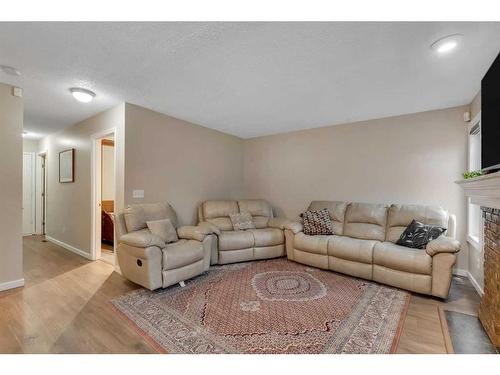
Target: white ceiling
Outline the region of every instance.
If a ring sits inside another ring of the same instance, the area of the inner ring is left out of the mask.
[[[500,23],[338,23],[262,23],[108,23],[0,23],[0,64],[14,66],[22,72],[22,77],[13,77],[0,72],[0,81],[23,87],[25,96],[25,130],[45,134],[64,128],[121,102],[126,101],[243,138],[455,106],[469,103],[480,87],[480,79],[500,50]],[[440,37],[458,32],[465,35],[460,49],[448,55],[438,56],[430,48],[430,44]],[[90,104],[77,103],[67,91],[71,86],[82,86],[97,92],[97,98]]]

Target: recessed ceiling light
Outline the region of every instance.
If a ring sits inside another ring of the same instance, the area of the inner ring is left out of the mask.
[[[449,52],[457,48],[459,45],[463,36],[464,35],[458,34],[454,34],[439,39],[432,44],[431,47],[432,49],[441,54],[444,54]]]
[[[5,73],[12,76],[19,76],[21,75],[20,71],[13,67],[12,66],[0,65],[0,69]]]
[[[30,134],[26,131],[24,131],[23,130],[22,135],[23,138],[29,135]]]
[[[70,91],[75,99],[81,102],[86,103],[87,103],[93,100],[93,99],[96,95],[95,93],[89,90],[81,88],[70,88]]]

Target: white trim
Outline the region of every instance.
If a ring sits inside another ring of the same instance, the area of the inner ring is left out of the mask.
[[[453,275],[464,277],[467,277],[468,275],[468,271],[463,269],[453,269]]]
[[[467,234],[466,237],[467,242],[471,245],[474,249],[475,250],[480,252],[481,250],[480,238],[477,238],[473,236]]]
[[[116,127],[115,127],[92,134],[90,137],[92,143],[91,156],[91,209],[92,213],[91,218],[91,260],[96,260],[100,258],[101,252],[101,230],[100,226],[101,220],[101,213],[98,207],[99,202],[98,185],[101,183],[100,178],[100,165],[97,164],[97,158],[101,158],[100,151],[101,149],[97,147],[97,141],[102,138],[110,134],[114,134],[116,139]],[[115,188],[114,195],[116,201],[116,146],[114,149],[114,176]],[[114,254],[116,254],[116,242],[115,240],[114,250]]]
[[[23,159],[25,155],[29,155],[31,158],[31,198],[31,221],[32,223],[31,228],[31,232],[25,232],[23,231],[22,235],[27,236],[32,235],[36,233],[36,152],[23,152]],[[23,189],[24,187],[24,181],[23,183]],[[23,225],[24,227],[24,220]],[[24,165],[24,159],[23,162]],[[24,176],[24,170],[23,173]],[[24,210],[23,213],[24,216]]]
[[[66,249],[89,260],[93,260],[90,254],[84,251],[66,243],[49,236],[46,235],[45,238],[49,241]]]
[[[467,272],[467,276],[473,286],[481,297],[484,295],[484,291],[479,284],[468,270]]]
[[[0,291],[3,291],[15,288],[21,287],[25,285],[25,281],[23,277],[22,279],[15,280],[7,282],[1,283],[0,284]]]

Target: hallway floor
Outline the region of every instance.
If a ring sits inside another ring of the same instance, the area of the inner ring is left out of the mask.
[[[24,263],[25,287],[0,292],[0,353],[155,353],[155,349],[131,326],[114,312],[109,301],[115,297],[139,288],[114,271],[112,266],[102,261],[92,262],[49,242],[43,242],[40,236],[24,237]],[[468,279],[455,277],[449,298],[444,302],[437,299],[418,295],[412,296],[408,312],[398,347],[398,353],[444,353],[452,351],[451,339],[448,332],[444,310],[453,311],[476,316],[480,299]]]

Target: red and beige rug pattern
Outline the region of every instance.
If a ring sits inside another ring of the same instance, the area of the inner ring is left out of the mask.
[[[209,272],[187,282],[185,287],[175,286],[159,291],[138,290],[113,300],[114,307],[138,328],[147,337],[151,338],[162,352],[171,353],[390,353],[395,351],[410,295],[403,291],[371,282],[301,265],[284,259],[271,260],[212,267]]]

